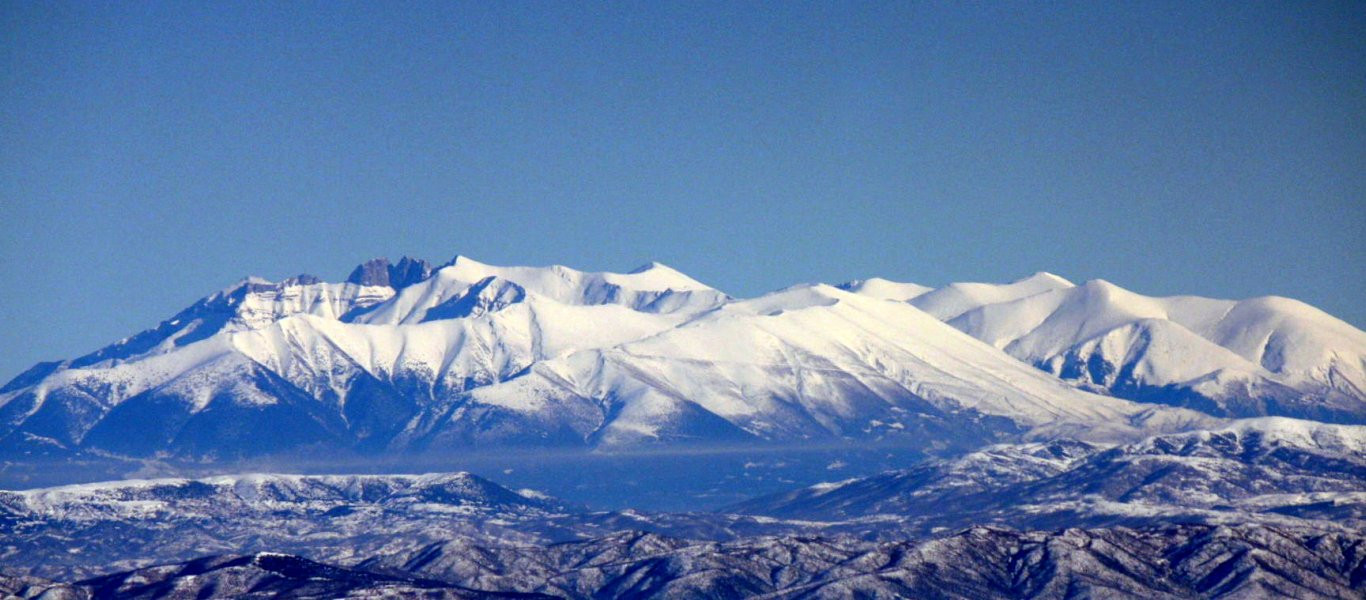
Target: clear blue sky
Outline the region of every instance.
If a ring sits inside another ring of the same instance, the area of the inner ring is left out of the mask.
[[[497,264],[563,264],[591,270],[625,270],[655,258],[738,296],[804,281],[838,281],[875,275],[933,285],[962,280],[1002,281],[1045,269],[1075,280],[1101,277],[1143,293],[1244,297],[1274,293],[1304,299],[1361,327],[1366,321],[1366,7],[1359,2],[804,3],[583,3],[3,2],[0,21],[0,381],[39,360],[74,356],[140,330],[248,273],[276,279],[304,271],[337,280],[366,257],[411,254],[443,262],[457,253]]]

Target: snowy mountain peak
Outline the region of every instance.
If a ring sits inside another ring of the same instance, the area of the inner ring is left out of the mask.
[[[881,299],[904,302],[920,296],[933,290],[933,288],[909,282],[898,282],[876,277],[866,279],[854,280],[836,286],[853,293]]]
[[[481,314],[494,307],[522,301],[549,302],[573,306],[618,305],[645,313],[693,313],[713,308],[729,301],[729,297],[666,266],[657,264],[652,268],[634,273],[586,272],[559,265],[544,267],[504,267],[483,263],[465,256],[456,256],[451,262],[435,271],[425,280],[400,290],[391,301],[348,315],[345,321],[372,324],[408,324],[450,318],[454,315],[469,316],[468,307],[455,305],[463,301],[483,303],[475,312]]]
[[[942,320],[948,321],[968,311],[983,305],[1012,301],[1051,291],[1072,288],[1073,284],[1065,279],[1045,272],[1041,272],[1007,284],[973,283],[954,283],[911,299],[912,304]]]
[[[287,288],[317,285],[325,283],[321,278],[311,274],[303,273],[274,282],[259,276],[248,276],[241,279],[229,286],[205,298],[210,301],[221,299],[228,299],[234,302],[240,302],[242,298],[252,294],[269,293],[277,293]]]
[[[1149,401],[1201,407],[1202,411],[1229,416],[1283,415],[1356,423],[1366,422],[1366,333],[1302,302],[1280,297],[1263,297],[1240,301],[1210,299],[1192,296],[1150,297],[1131,291],[1099,278],[1073,287],[1060,287],[1034,294],[1002,293],[1000,287],[977,288],[974,284],[961,285],[952,293],[933,292],[911,301],[960,330],[1065,379],[1105,389],[1116,395]]]
[[[657,261],[652,261],[628,272],[624,276],[633,278],[638,284],[647,285],[656,288],[674,289],[679,291],[700,290],[711,290],[714,289],[669,266]]]
[[[1056,289],[1070,287],[1074,285],[1072,282],[1058,275],[1045,271],[1038,271],[1026,277],[1014,281],[1011,285],[1019,285],[1036,286],[1051,289]]]
[[[807,308],[833,306],[850,293],[837,287],[819,283],[810,283],[791,286],[756,298],[737,301],[726,306],[723,310],[729,313],[740,313],[764,316],[777,316],[789,311],[801,310]]]
[[[678,272],[665,265],[657,261],[651,261],[631,270],[626,274],[637,274],[646,272],[655,269],[667,269],[671,271]]]
[[[715,291],[713,288],[663,263],[651,261],[648,265],[640,267],[629,272],[624,276],[629,277],[639,285],[643,285],[658,289],[662,288],[678,291]]]
[[[560,265],[546,267],[496,266],[480,262],[465,256],[458,256],[441,269],[440,273],[456,275],[462,280],[478,280],[491,275],[496,275],[549,296],[558,296],[551,289],[557,287],[592,287],[605,284],[627,289],[659,291],[671,290],[676,291],[712,290],[714,289],[662,263],[654,262],[626,273],[602,272],[587,272]]]
[[[257,277],[248,277],[227,288],[205,297],[153,328],[141,332],[71,361],[69,367],[83,367],[110,361],[120,361],[143,355],[164,353],[211,337],[219,333],[260,329],[288,316],[308,314],[337,319],[357,309],[369,307],[384,301],[394,294],[388,287],[365,286],[348,283],[327,283],[312,275],[302,274],[276,282]]]
[[[462,265],[476,267],[487,267],[489,266],[465,255],[457,254],[448,261],[436,268],[439,270],[449,267]]]
[[[1079,287],[1089,293],[1098,294],[1133,293],[1105,279],[1096,278],[1085,281]]]
[[[239,290],[248,288],[252,286],[267,286],[274,285],[274,282],[259,276],[252,275],[244,277],[235,282],[229,286],[220,290],[217,294],[226,295],[233,293]]]

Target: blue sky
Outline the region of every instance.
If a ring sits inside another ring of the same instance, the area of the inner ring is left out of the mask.
[[[798,282],[880,276],[935,285],[964,280],[1005,281],[1046,269],[1077,281],[1100,277],[1143,293],[1246,297],[1273,293],[1301,298],[1361,327],[1366,321],[1366,15],[1360,3],[473,3],[38,3],[3,0],[0,14],[0,381],[39,360],[71,357],[147,327],[246,274],[279,278],[305,271],[337,280],[366,257],[411,254],[443,262],[458,253],[496,264],[563,264],[591,270],[623,270],[657,259],[733,294],[751,295]]]

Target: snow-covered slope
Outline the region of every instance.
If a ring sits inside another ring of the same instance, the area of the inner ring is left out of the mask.
[[[290,316],[308,314],[328,319],[341,319],[350,312],[384,302],[393,295],[394,290],[386,286],[369,286],[350,283],[325,283],[312,276],[301,275],[275,283],[256,278],[247,278],[232,286],[202,299],[158,326],[71,361],[67,367],[79,367],[107,364],[143,355],[165,353],[217,334],[258,329]]]
[[[469,410],[484,410],[519,421],[553,415],[557,423],[570,423],[576,435],[610,444],[700,438],[810,439],[830,436],[949,440],[958,437],[978,443],[1001,434],[1059,422],[1085,424],[1092,436],[1133,435],[1135,421],[1152,416],[1140,405],[1078,392],[948,327],[910,306],[866,298],[824,284],[790,288],[751,300],[735,302],[658,334],[610,347],[580,351],[535,364],[524,377],[472,392]],[[1180,427],[1195,416],[1169,411],[1162,416]]]
[[[1366,333],[1311,306],[1288,298],[1264,297],[1235,302],[1188,296],[1157,298],[1140,295],[1100,279],[1074,285],[1052,274],[1040,273],[1010,284],[958,283],[903,299],[953,326],[1028,363],[1086,388],[1140,401],[1186,406],[1218,415],[1237,416],[1284,415],[1337,422],[1366,423]],[[867,295],[900,299],[897,295],[874,291]],[[911,284],[884,284],[882,289]]]

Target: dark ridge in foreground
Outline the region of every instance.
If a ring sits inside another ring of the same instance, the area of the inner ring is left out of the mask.
[[[638,532],[625,532],[591,540],[548,545],[488,545],[460,539],[430,545],[412,553],[383,555],[349,567],[331,566],[288,555],[219,556],[119,573],[72,584],[61,584],[29,577],[0,577],[0,592],[23,598],[281,598],[400,597],[414,598],[541,597],[574,598],[1076,598],[1361,598],[1366,591],[1366,536],[1263,526],[1176,525],[1138,530],[1123,528],[1029,532],[980,526],[932,541],[880,543],[792,536],[751,538],[726,543],[690,541]]]

